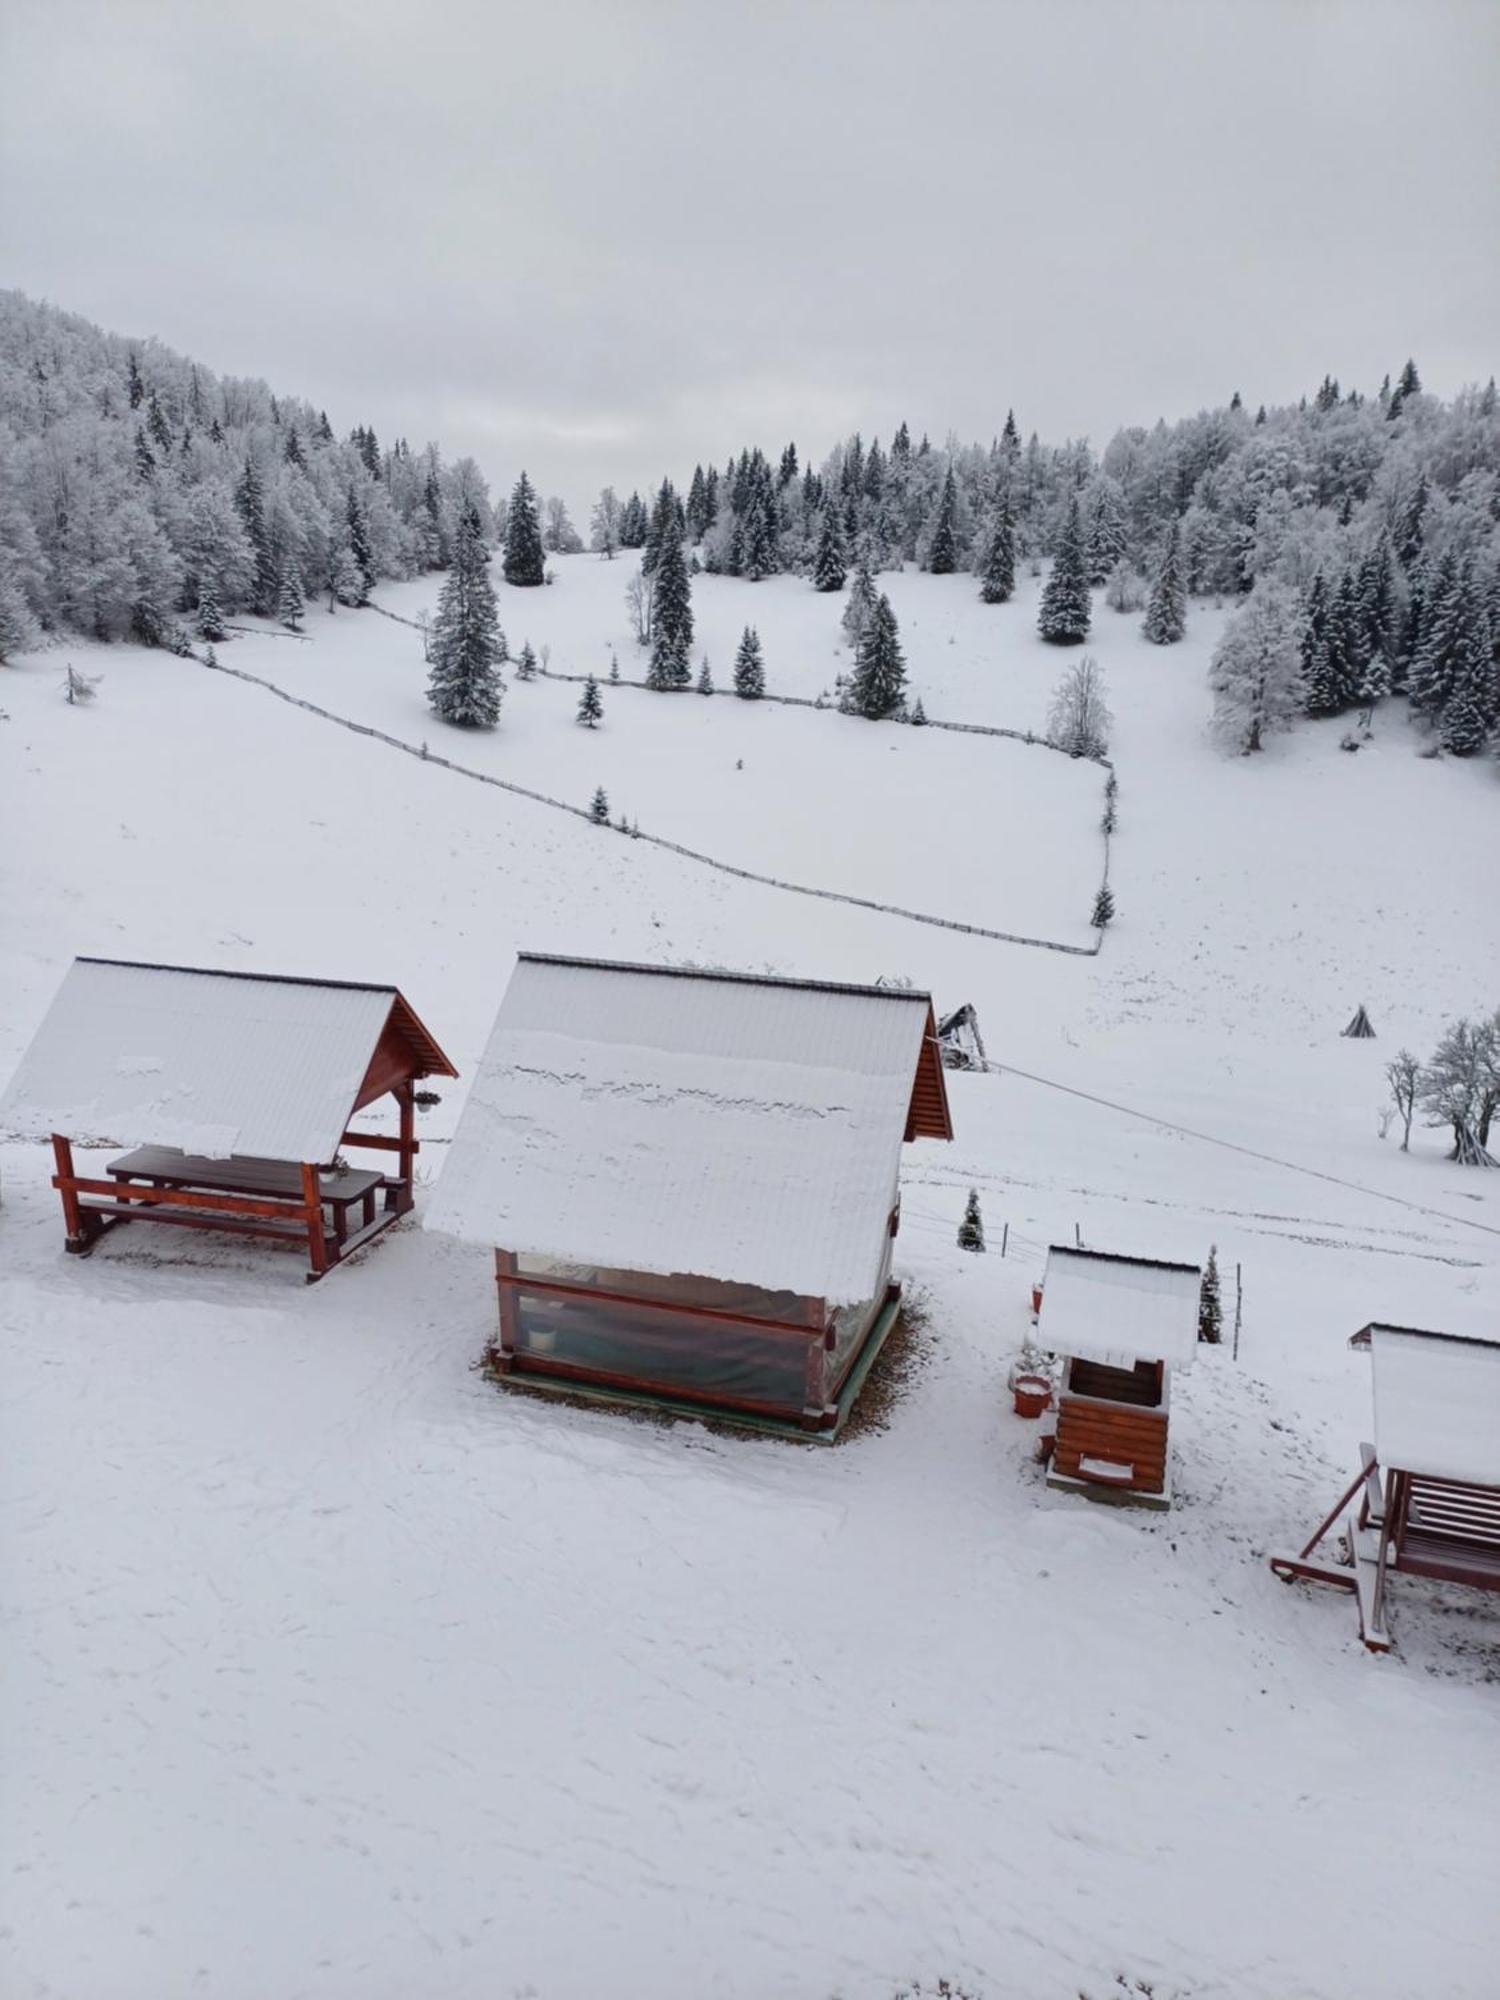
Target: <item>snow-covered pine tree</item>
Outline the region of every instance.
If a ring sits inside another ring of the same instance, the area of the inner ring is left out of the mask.
[[[234,496],[254,557],[255,571],[250,606],[258,615],[269,616],[274,610],[277,587],[276,563],[265,513],[264,489],[259,469],[253,454],[247,454],[243,471]]]
[[[529,683],[537,677],[538,665],[536,654],[529,640],[523,643],[521,652],[516,661],[515,671],[517,680]]]
[[[1215,1244],[1210,1250],[1201,1278],[1198,1320],[1198,1341],[1209,1344],[1219,1344],[1222,1339],[1222,1311],[1216,1249]]]
[[[296,562],[288,558],[283,562],[277,612],[281,625],[293,632],[300,632],[305,605],[301,579]]]
[[[1053,644],[1077,644],[1087,638],[1091,617],[1091,600],[1083,547],[1079,504],[1075,493],[1070,499],[1064,525],[1040,604],[1038,624],[1042,638]]]
[[[675,531],[662,536],[655,575],[652,620],[652,650],[646,685],[659,691],[674,691],[691,685],[690,652],[693,635],[691,589],[680,538]]]
[[[850,680],[849,699],[852,711],[868,719],[883,719],[896,713],[904,703],[905,671],[896,617],[886,594],[878,595],[872,615],[858,643],[855,668]]]
[[[592,729],[602,720],[604,712],[601,694],[596,680],[592,674],[586,679],[577,710],[576,720],[582,725]]]
[[[695,690],[702,695],[713,695],[714,689],[708,654],[704,653],[701,659],[699,673],[694,684]]]
[[[1128,540],[1120,487],[1114,479],[1106,475],[1095,481],[1090,503],[1087,534],[1087,556],[1089,579],[1091,586],[1104,586],[1117,563],[1124,560],[1127,552]]]
[[[1186,594],[1184,585],[1180,525],[1175,517],[1170,524],[1160,563],[1153,584],[1141,630],[1148,642],[1160,645],[1176,643],[1182,638],[1185,630]]]
[[[1486,610],[1477,591],[1472,566],[1449,547],[1426,585],[1421,631],[1407,677],[1408,690],[1413,708],[1433,719],[1440,719],[1457,685],[1462,666],[1468,679],[1467,659],[1472,638],[1481,620],[1487,626]]]
[[[458,525],[452,564],[443,584],[430,640],[429,703],[443,720],[458,726],[492,728],[498,720],[503,690],[498,668],[503,655],[495,596],[488,570],[488,552],[481,518],[472,501],[465,506]]]
[[[957,566],[957,546],[956,525],[957,493],[953,469],[950,463],[945,475],[928,544],[926,567],[932,575],[952,574]]]
[[[912,707],[909,718],[912,725],[917,726],[926,726],[928,720],[923,703],[919,695]]]
[[[957,1246],[963,1250],[976,1253],[984,1253],[986,1246],[981,1209],[977,1189],[971,1188],[968,1195],[963,1216],[957,1232]]]
[[[1304,613],[1286,588],[1270,577],[1261,577],[1243,605],[1227,622],[1210,663],[1209,684],[1214,697],[1212,729],[1223,748],[1247,755],[1262,750],[1268,733],[1290,728],[1303,702],[1301,643]]]
[[[1439,720],[1439,735],[1444,749],[1454,756],[1471,756],[1483,750],[1495,724],[1497,709],[1497,678],[1486,607],[1473,585],[1472,570],[1466,570],[1463,604],[1465,614],[1449,663],[1449,687]]]
[[[868,551],[862,546],[857,557],[849,589],[849,595],[841,619],[842,629],[852,644],[857,647],[873,617],[877,598]]]
[[[1106,884],[1101,886],[1096,895],[1091,914],[1090,922],[1092,927],[1101,931],[1109,926],[1115,915],[1115,904],[1111,889]]]
[[[514,485],[507,510],[502,573],[507,583],[520,587],[541,586],[545,580],[545,561],[536,493],[524,469]]]
[[[1321,569],[1315,575],[1307,599],[1299,648],[1304,710],[1310,716],[1333,716],[1347,707],[1348,685],[1342,656],[1341,633],[1334,619],[1333,599]]]
[[[847,560],[839,508],[830,503],[823,511],[812,577],[813,587],[820,592],[833,592],[843,589],[847,575]]]
[[[990,523],[982,560],[980,598],[985,604],[1000,604],[1008,601],[1013,594],[1015,585],[1015,548],[1014,525],[1009,494],[1006,489],[997,500]]]
[[[593,796],[590,807],[589,816],[594,824],[606,826],[610,824],[610,807],[606,792],[600,785]]]
[[[375,571],[366,510],[357,491],[351,486],[348,493],[346,511],[347,545],[358,567],[361,579],[361,588],[357,603],[365,603],[375,580]]]
[[[750,700],[761,698],[765,692],[765,676],[761,644],[755,627],[746,626],[736,654],[733,672],[734,691],[740,698]]]
[[[223,642],[227,634],[214,576],[210,573],[204,576],[200,584],[196,621],[196,627],[199,637],[209,643]]]
[[[341,543],[335,555],[329,577],[330,605],[332,611],[335,602],[354,607],[362,605],[366,598],[365,578],[353,551],[347,543]]]

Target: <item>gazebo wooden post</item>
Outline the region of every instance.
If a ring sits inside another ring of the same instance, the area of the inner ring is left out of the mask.
[[[401,1184],[397,1205],[400,1212],[407,1212],[414,1204],[414,1160],[416,1151],[414,1085],[409,1079],[395,1088],[399,1109],[399,1177]]]
[[[1372,1598],[1372,1627],[1377,1630],[1384,1630],[1384,1601],[1389,1549],[1392,1537],[1397,1534],[1399,1525],[1396,1510],[1398,1499],[1404,1500],[1404,1475],[1392,1469],[1387,1473],[1383,1517],[1378,1529],[1379,1544]]]
[[[518,1311],[514,1287],[504,1279],[517,1273],[518,1261],[516,1253],[498,1248],[494,1251],[498,1295],[499,1339],[496,1355],[496,1365],[500,1372],[508,1372],[513,1365],[518,1342]]]
[[[322,1203],[319,1172],[316,1166],[303,1162],[300,1167],[304,1207],[306,1215],[309,1253],[311,1268],[309,1281],[321,1277],[330,1267],[323,1222]]]
[[[84,1234],[82,1214],[74,1185],[75,1173],[70,1140],[63,1135],[54,1132],[51,1136],[56,1168],[55,1186],[59,1189],[64,1213],[66,1230],[69,1241],[75,1243],[82,1242]]]

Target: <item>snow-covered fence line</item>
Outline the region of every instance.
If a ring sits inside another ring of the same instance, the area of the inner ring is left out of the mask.
[[[1080,945],[1017,934],[908,909],[845,893],[793,882],[746,869],[653,834],[632,831],[626,836],[732,877],[759,885],[978,937],[1077,956],[1096,956],[1102,945],[1102,932],[1089,945]],[[188,655],[201,666],[262,688],[288,704],[416,759],[594,824],[590,810],[525,786],[464,765],[367,724],[361,723],[293,694],[267,678],[195,652]]]

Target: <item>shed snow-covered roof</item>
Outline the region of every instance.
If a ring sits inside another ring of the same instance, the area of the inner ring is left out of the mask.
[[[1046,1350],[1129,1369],[1139,1360],[1163,1361],[1170,1367],[1187,1368],[1196,1355],[1201,1269],[1195,1266],[1134,1258],[1054,1245],[1048,1251],[1039,1324],[1039,1341]]]
[[[1355,1336],[1355,1343],[1371,1350],[1376,1452],[1382,1466],[1440,1478],[1500,1487],[1500,1341],[1374,1324]]]
[[[155,1143],[215,1157],[237,1154],[320,1163],[332,1160],[388,1026],[387,1051],[408,1074],[456,1073],[395,988],[82,958],[75,960],[0,1102],[0,1128],[26,1135],[99,1136],[127,1145]]]
[[[900,989],[820,986],[732,974],[523,955],[513,973],[426,1218],[427,1226],[467,1240],[594,1266],[742,1282],[843,1303],[873,1297],[878,1284],[918,1066],[935,1057],[929,996]]]

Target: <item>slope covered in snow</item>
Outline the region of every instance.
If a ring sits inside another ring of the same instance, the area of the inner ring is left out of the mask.
[[[944,1973],[987,1997],[1106,1995],[1121,1971],[1171,1996],[1489,2000],[1496,1956],[1497,1600],[1399,1578],[1394,1657],[1365,1657],[1348,1600],[1278,1585],[1264,1555],[1304,1538],[1347,1477],[1369,1420],[1368,1361],[1345,1343],[1368,1320],[1487,1331],[1500,1277],[1500,1195],[1420,1129],[1408,1155],[1376,1136],[1382,1065],[1402,1041],[1425,1053],[1448,1017],[1494,1006],[1495,772],[1423,760],[1398,713],[1356,757],[1315,725],[1256,760],[1223,763],[1205,743],[1203,670],[1218,614],[1196,607],[1183,646],[1156,650],[1101,608],[1095,644],[1117,716],[1116,922],[1097,960],[1003,945],[737,880],[418,760],[188,662],[126,649],[31,654],[4,676],[0,1067],[9,1072],[75,951],[397,982],[464,1073],[422,1125],[424,1174],[435,1172],[517,948],[734,965],[855,981],[902,975],[977,1010],[998,1074],[950,1078],[956,1142],[908,1148],[898,1262],[926,1300],[924,1354],[882,1430],[823,1453],[503,1399],[472,1370],[495,1310],[487,1255],[404,1228],[311,1291],[292,1257],[184,1233],[121,1233],[84,1262],[65,1259],[45,1148],[3,1146],[5,1565],[12,1628],[1,1960],[7,1992],[81,2000],[589,1996],[877,1999]],[[222,658],[342,714],[583,804],[601,778],[648,829],[830,886],[892,880],[1077,928],[1096,850],[1097,776],[1028,746],[607,687],[604,729],[577,729],[561,683],[512,687],[493,739],[456,737],[424,712],[418,634],[377,614],[309,613],[308,639],[236,638]],[[1216,1242],[1230,1306],[1243,1273],[1241,1350],[1207,1352],[1174,1389],[1175,1510],[1147,1519],[1047,1492],[1003,1389],[1047,1242],[1198,1262]],[[1035,596],[987,610],[967,577],[887,579],[928,713],[1034,731],[1065,659],[1035,639]],[[696,581],[698,627],[722,683],[739,629],[759,626],[772,689],[815,697],[839,669],[837,605],[796,582]],[[565,671],[631,669],[622,564],[571,560],[550,590],[501,592],[502,619]],[[980,1189],[991,1252],[967,1257],[953,1239],[968,1187]],[[69,709],[56,689],[67,658],[105,675],[93,708]],[[414,583],[380,600],[410,618],[435,595]],[[785,827],[762,758],[800,797]],[[1338,1036],[1362,1000],[1379,1038]],[[1154,1113],[1154,1125],[1032,1078]]]

